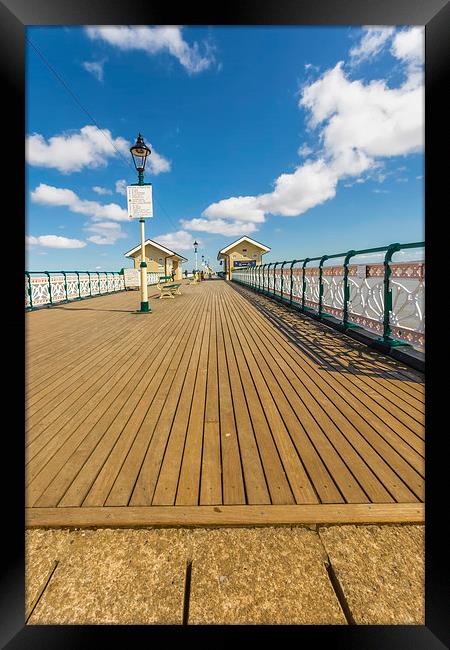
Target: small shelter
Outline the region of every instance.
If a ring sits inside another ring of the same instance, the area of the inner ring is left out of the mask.
[[[272,249],[246,236],[244,236],[218,251],[217,259],[223,261],[225,277],[230,280],[234,271],[246,266],[257,266],[261,265],[263,255]]]
[[[147,273],[157,273],[166,276],[170,276],[173,270],[175,270],[175,280],[182,280],[182,262],[188,259],[182,256],[153,240],[147,239],[145,242],[145,260],[147,264]],[[125,253],[125,257],[133,259],[135,269],[139,269],[141,260],[141,245],[139,245]]]

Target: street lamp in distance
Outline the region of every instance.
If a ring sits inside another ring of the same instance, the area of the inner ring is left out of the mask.
[[[195,269],[194,273],[197,273],[198,271],[197,251],[198,247],[198,242],[196,241],[194,241],[193,246],[194,246],[195,258]]]
[[[140,217],[141,245],[141,261],[140,265],[141,283],[141,307],[138,313],[147,313],[151,312],[148,300],[147,275],[147,265],[145,259],[145,219]],[[135,167],[138,173],[138,185],[144,185],[144,172],[147,159],[151,152],[150,148],[146,145],[140,132],[135,143],[130,149]]]

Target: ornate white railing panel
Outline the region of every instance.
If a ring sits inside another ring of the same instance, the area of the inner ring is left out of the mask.
[[[421,350],[425,345],[425,323],[424,310],[425,288],[425,262],[398,263],[390,262],[391,275],[388,283],[392,296],[392,308],[389,315],[392,336],[410,343]],[[348,269],[348,321],[383,336],[385,315],[384,294],[384,265],[379,263],[366,265],[349,264]],[[257,268],[253,270],[244,270],[233,273],[233,280],[264,291],[275,296],[281,296],[281,275],[283,271],[283,298],[289,301],[292,290],[292,301],[297,304],[302,303],[303,277],[305,281],[305,290],[304,305],[318,312],[319,306],[320,286],[319,268],[306,266],[304,276],[302,266],[294,266],[291,273],[291,268]],[[344,315],[344,266],[324,266],[322,273],[322,313],[332,315],[341,320]]]
[[[25,274],[25,307],[29,309],[44,305],[48,305],[112,292],[121,291],[125,289],[123,276],[115,272],[102,273],[86,272],[40,272],[30,272]]]

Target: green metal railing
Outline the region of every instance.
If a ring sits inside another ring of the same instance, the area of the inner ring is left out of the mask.
[[[327,312],[323,302],[324,287],[323,270],[325,261],[339,258],[343,258],[343,272],[342,276],[343,296],[342,319],[338,322],[339,328],[345,331],[349,329],[361,329],[360,325],[351,322],[350,301],[349,268],[351,259],[358,256],[385,252],[383,263],[384,267],[383,276],[384,289],[383,298],[382,336],[378,339],[378,343],[388,348],[400,346],[410,346],[408,342],[392,337],[392,331],[391,314],[392,310],[391,263],[393,254],[403,250],[425,247],[425,242],[415,242],[406,244],[394,243],[382,247],[354,250],[329,255],[267,263],[255,268],[249,267],[243,267],[240,273],[247,272],[249,281],[242,282],[234,272],[232,279],[259,292],[286,302],[306,313],[311,311],[320,320],[336,316]],[[318,309],[314,310],[306,305],[307,284],[306,280],[307,266],[310,262],[318,262]],[[294,300],[293,292],[294,282],[294,264],[301,264],[301,304]],[[276,270],[280,264],[280,291],[276,291]],[[289,280],[285,277],[284,268],[289,263]],[[286,279],[290,285],[286,290]],[[271,278],[273,278],[272,289],[270,286]]]
[[[124,278],[120,272],[112,271],[101,271],[97,272],[87,271],[37,271],[35,272],[25,271],[25,275],[27,283],[26,291],[27,289],[28,302],[25,307],[26,311],[33,310],[38,308],[88,298],[107,295],[120,291],[125,290],[124,282],[120,283],[120,288],[117,288],[117,278]],[[55,297],[55,288],[62,283],[53,281],[56,276],[63,277],[63,296],[59,299]],[[69,295],[68,281],[66,277],[71,275],[76,277],[76,294]],[[81,285],[81,275],[87,276],[88,289],[88,293],[83,293]],[[36,299],[33,295],[33,287],[36,289],[41,288],[41,296]],[[47,281],[43,283],[35,280],[47,276]],[[110,291],[109,282],[112,276],[114,288]],[[106,291],[102,291],[102,278],[106,285]],[[93,279],[97,284],[96,290],[93,294]],[[42,294],[44,291],[44,283],[48,296],[48,300],[46,300],[46,296]]]

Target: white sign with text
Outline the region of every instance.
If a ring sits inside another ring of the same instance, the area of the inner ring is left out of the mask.
[[[130,218],[144,218],[153,217],[152,192],[152,184],[147,184],[145,185],[135,185],[127,186],[127,194],[128,214]]]

